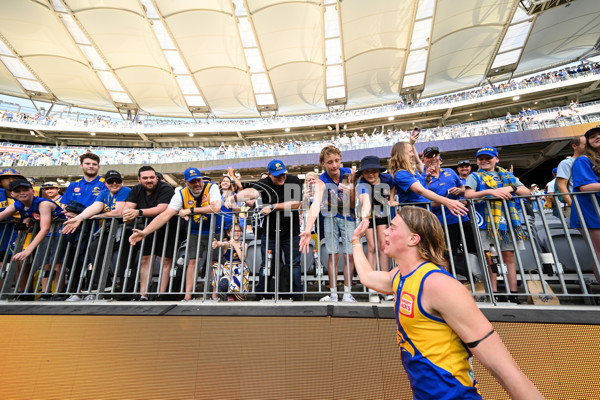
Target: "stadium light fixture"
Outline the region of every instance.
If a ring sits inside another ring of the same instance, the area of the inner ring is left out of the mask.
[[[285,128],[285,132],[290,132],[290,128]]]
[[[90,132],[91,137],[92,136],[96,136],[96,133],[94,132]]]
[[[150,23],[151,29],[155,36],[172,71],[173,75],[191,113],[209,113],[210,109],[207,105],[192,75],[188,66],[162,17],[155,8],[152,0],[139,0],[142,5],[148,19]]]
[[[521,7],[516,7],[515,12],[508,27],[506,29],[502,40],[491,65],[488,70],[487,77],[491,77],[514,72],[517,67],[532,27],[536,17],[528,15]]]
[[[244,53],[252,87],[254,92],[255,100],[259,113],[266,112],[277,111],[278,108],[272,88],[268,74],[264,65],[263,57],[256,39],[251,19],[249,17],[243,0],[232,0],[234,11],[237,21],[237,25]]]
[[[425,76],[430,46],[430,41],[433,23],[433,17],[435,4],[435,0],[419,0],[416,11],[415,20],[411,34],[411,39],[406,60],[400,92],[401,97],[404,101],[409,103],[418,100],[424,88]]]
[[[325,2],[323,10],[325,59],[325,93],[326,105],[329,107],[343,107],[347,102],[347,96],[345,76],[345,67],[340,27],[339,5],[337,1],[331,0]]]

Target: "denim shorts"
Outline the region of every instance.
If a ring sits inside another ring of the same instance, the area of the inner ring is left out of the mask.
[[[356,221],[342,218],[326,216],[324,219],[324,240],[327,251],[331,254],[338,253],[339,249],[338,244],[341,238],[343,247],[342,248],[344,253],[352,253],[352,239],[353,233],[356,228]],[[331,242],[333,237],[333,243]]]

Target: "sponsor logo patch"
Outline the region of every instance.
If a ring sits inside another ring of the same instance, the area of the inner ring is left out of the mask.
[[[411,294],[404,292],[403,291],[400,297],[400,304],[399,308],[401,314],[407,317],[413,318],[414,316],[414,310],[415,296]]]
[[[188,205],[193,205],[194,203],[194,201],[192,200],[188,200],[187,204],[188,202]]]
[[[81,190],[81,188],[77,187],[74,188],[74,193],[79,193]]]

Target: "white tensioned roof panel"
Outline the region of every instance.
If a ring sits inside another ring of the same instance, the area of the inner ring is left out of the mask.
[[[2,62],[0,60],[0,92],[15,96],[23,96],[23,90],[14,77]]]
[[[43,71],[39,75],[42,79],[52,90],[55,95],[63,101],[88,107],[99,107],[103,109],[115,110],[114,105],[107,93],[98,80],[90,70],[88,64],[74,63],[69,59],[32,56],[27,59],[28,64],[36,71]],[[49,74],[45,71],[53,71]]]
[[[324,100],[323,79],[323,66],[309,63],[293,63],[291,64],[286,64],[274,69],[270,73],[271,82],[274,82],[274,94],[279,106],[279,112],[286,113],[306,113],[323,112],[327,111]]]
[[[433,28],[429,59],[425,82],[424,96],[476,86],[484,79],[490,61],[494,55],[494,50],[501,37],[503,25],[509,23],[515,1],[511,0],[500,1],[496,0],[437,0],[433,23]]]
[[[114,110],[112,102],[86,60],[57,16],[48,7],[37,2],[18,0],[4,0],[0,14],[0,32],[14,49],[58,98],[65,101],[72,101],[76,104],[84,104],[88,106]],[[4,74],[11,74],[3,67],[0,71],[2,81],[11,81],[11,76],[5,78]]]
[[[201,88],[213,113],[219,117],[228,118],[256,117],[260,116],[256,107],[253,93],[248,89],[249,81],[249,77],[247,72],[236,69],[228,68],[207,69],[194,73],[195,79],[201,83]]]
[[[344,55],[346,62],[346,73],[348,92],[348,104],[356,106],[364,102],[373,103],[389,100],[393,101],[398,100],[399,85],[412,27],[413,17],[417,4],[417,0],[385,0],[367,3],[362,0],[349,0],[341,3],[341,34],[343,39]]]
[[[272,85],[272,89],[277,103],[280,109],[316,109],[324,106],[323,97],[324,88],[323,77],[324,72],[322,8],[317,2],[278,2],[274,5],[267,4],[271,2],[248,0],[248,11],[254,24],[258,46],[263,55],[266,70]],[[301,76],[292,76],[277,70],[289,64],[295,64],[292,68],[284,67],[283,71],[299,71]],[[310,87],[299,90],[297,85],[298,81],[311,82]],[[315,94],[314,85],[321,85],[321,95]]]
[[[125,9],[105,8],[83,9],[74,13],[85,29],[92,37],[99,50],[104,56],[119,78],[125,90],[133,96],[133,100],[145,111],[152,113],[160,112],[160,107],[157,101],[168,92],[169,96],[163,97],[162,111],[166,114],[172,115],[177,114],[189,116],[189,112],[175,80],[171,75],[171,69],[144,15],[140,5],[136,12]],[[132,2],[128,1],[124,5]]]
[[[166,16],[166,21],[183,56],[186,61],[191,73],[195,75],[198,84],[207,104],[216,116],[257,116],[249,74],[235,19],[232,13],[231,1],[228,12],[219,9],[207,10],[203,2],[203,10],[194,9],[187,12],[177,12],[171,16]],[[163,12],[162,2],[159,10]],[[231,86],[235,81],[235,87]]]
[[[600,0],[578,0],[573,2],[567,7],[563,6],[553,9],[541,14],[535,22],[523,53],[516,74],[524,74],[530,71],[539,69],[539,65],[556,65],[563,64],[568,60],[574,60],[590,50],[600,38]]]

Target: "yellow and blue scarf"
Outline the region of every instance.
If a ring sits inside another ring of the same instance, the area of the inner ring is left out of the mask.
[[[495,226],[500,240],[506,243],[511,243],[508,227],[506,220],[502,215],[502,200],[492,200],[490,203],[491,215],[487,207],[484,208],[485,214],[484,216],[487,223],[488,237],[493,239],[493,226]],[[495,169],[502,181],[502,185],[499,186],[492,173],[482,170],[475,172],[483,181],[488,188],[492,189],[496,189],[500,187],[508,186],[516,184],[516,179],[512,176],[503,168],[496,166]],[[507,201],[510,219],[517,240],[524,240],[528,235],[522,230],[519,214],[516,208],[515,200],[512,199]],[[493,219],[494,224],[490,223]]]

